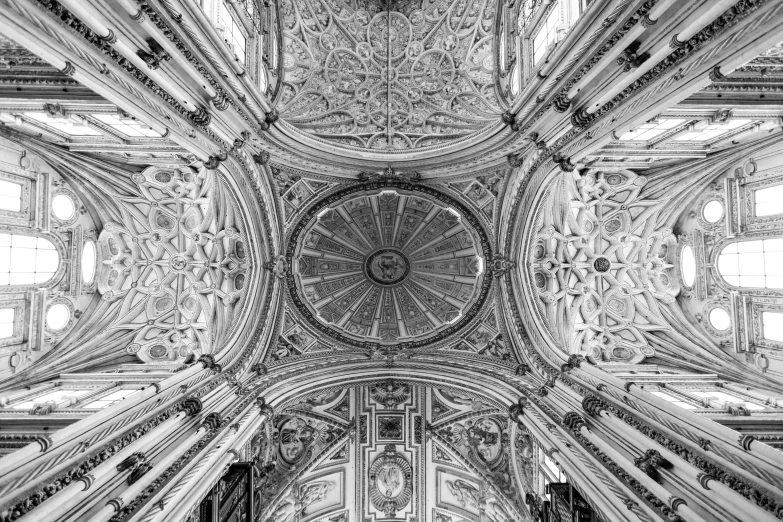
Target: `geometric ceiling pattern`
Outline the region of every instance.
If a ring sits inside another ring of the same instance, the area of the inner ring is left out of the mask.
[[[192,354],[199,355],[213,353],[215,341],[220,341],[229,331],[245,285],[249,263],[241,219],[225,200],[228,196],[222,182],[213,171],[188,167],[177,169],[152,167],[132,176],[138,187],[139,195],[116,197],[122,220],[107,222],[99,238],[102,263],[99,270],[98,285],[105,301],[118,304],[119,310],[109,330],[135,330],[133,341],[125,349],[144,361],[181,360]]]
[[[299,225],[296,244],[290,239],[295,300],[301,311],[324,327],[354,341],[393,344],[404,342],[422,342],[469,318],[486,294],[484,268],[486,247],[475,225],[451,205],[422,192],[392,188],[368,193],[353,194],[319,210]]]
[[[638,363],[656,353],[650,334],[670,329],[669,322],[662,316],[662,308],[674,302],[680,288],[675,262],[677,242],[671,228],[658,224],[658,217],[664,203],[640,197],[648,178],[626,171],[589,171],[575,180],[569,172],[561,176],[553,183],[549,196],[543,200],[537,226],[538,231],[527,266],[537,291],[536,302],[546,325],[558,344],[571,353],[580,354],[606,362]]]
[[[329,522],[411,520],[439,522],[506,522],[530,520],[519,483],[523,483],[534,467],[521,430],[509,419],[504,406],[489,398],[444,386],[430,387],[395,379],[379,379],[360,386],[336,386],[301,395],[283,404],[273,420],[259,431],[252,443],[259,479],[254,487],[259,519],[271,522]]]
[[[433,2],[429,0],[397,2],[389,7],[389,2],[337,0],[329,2],[318,0],[284,0],[281,8],[283,29],[283,86],[278,105],[284,120],[309,134],[341,147],[382,150],[406,150],[439,145],[463,139],[496,121],[502,111],[496,90],[493,46],[495,11],[494,2],[487,0]]]

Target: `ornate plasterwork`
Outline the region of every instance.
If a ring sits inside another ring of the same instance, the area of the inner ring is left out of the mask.
[[[495,2],[488,0],[433,2],[429,1],[389,4],[373,0],[358,5],[344,0],[285,0],[281,7],[283,30],[283,89],[278,103],[283,119],[301,130],[338,146],[355,149],[404,150],[434,146],[463,139],[496,121],[502,109],[494,85],[494,51]]]
[[[215,342],[228,332],[248,277],[248,248],[242,232],[243,224],[218,176],[205,168],[184,167],[179,169],[151,167],[131,177],[138,187],[138,196],[117,197],[122,219],[106,223],[98,241],[100,266],[97,278],[99,291],[105,301],[119,303],[119,310],[110,328],[115,330],[134,329],[135,335],[125,350],[145,361],[180,360],[192,354],[198,355],[212,353]]]
[[[489,243],[478,221],[457,202],[431,189],[407,184],[392,183],[357,186],[335,195],[309,209],[292,234],[287,255],[292,270],[288,277],[292,300],[309,322],[323,331],[338,334],[339,340],[352,344],[372,342],[385,344],[422,343],[440,335],[447,335],[473,318],[484,300],[491,281],[485,276],[484,265],[489,253]]]
[[[680,288],[674,264],[676,241],[670,228],[658,225],[656,218],[664,203],[639,196],[648,179],[628,171],[589,171],[577,178],[566,172],[554,183],[548,197],[543,198],[537,225],[538,232],[525,264],[537,290],[538,307],[550,333],[568,353],[581,354],[605,361],[632,363],[653,355],[655,351],[648,338],[648,333],[667,330],[671,327],[662,315],[662,308],[674,302]]]

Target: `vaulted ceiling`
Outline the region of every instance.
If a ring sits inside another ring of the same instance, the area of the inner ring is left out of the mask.
[[[284,121],[322,142],[344,149],[367,149],[390,152],[433,148],[474,136],[496,120],[503,107],[496,88],[494,59],[495,4],[489,0],[434,2],[405,1],[285,0],[281,6],[283,30],[283,85],[278,104]]]

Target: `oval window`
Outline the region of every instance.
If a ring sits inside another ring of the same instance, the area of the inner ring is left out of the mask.
[[[710,223],[715,223],[719,221],[723,216],[723,206],[721,202],[717,200],[712,200],[707,203],[703,208],[703,215],[704,219]]]
[[[728,329],[731,325],[731,320],[729,315],[724,309],[720,308],[716,308],[710,311],[709,318],[711,324],[715,329],[720,330],[724,330]]]
[[[692,248],[686,244],[681,251],[681,268],[683,280],[687,286],[693,286],[695,281],[696,269],[696,263],[694,254]]]
[[[46,321],[48,327],[53,330],[59,330],[65,327],[69,321],[70,315],[69,308],[62,304],[53,304],[47,312]]]
[[[87,241],[84,245],[81,258],[82,266],[82,275],[84,283],[91,283],[94,279],[96,268],[96,252],[95,243],[92,241]]]
[[[67,220],[73,217],[75,210],[75,206],[73,200],[69,197],[63,194],[57,194],[52,200],[52,211],[55,216],[56,217],[61,220]]]

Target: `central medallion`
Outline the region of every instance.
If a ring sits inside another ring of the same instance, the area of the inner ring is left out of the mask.
[[[396,249],[385,248],[372,253],[365,259],[364,268],[365,272],[368,278],[375,283],[382,286],[393,286],[399,284],[405,280],[410,271],[410,263],[407,258],[403,253]]]

